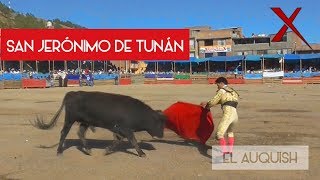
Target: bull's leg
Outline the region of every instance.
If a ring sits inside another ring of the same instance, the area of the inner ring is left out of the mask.
[[[62,147],[66,137],[70,130],[73,123],[66,121],[62,130],[61,131],[60,141],[57,149],[57,155],[61,155],[63,151]]]
[[[87,124],[81,123],[80,126],[78,133],[78,135],[82,143],[82,147],[83,145],[82,150],[88,155],[92,154],[91,153],[91,150],[88,148],[86,139],[85,138],[85,134],[87,130],[90,127]]]
[[[140,157],[145,157],[146,155],[140,148],[134,135],[133,131],[129,130],[125,131],[127,132],[124,132],[127,138],[131,143],[133,145],[137,152]]]
[[[107,155],[113,152],[114,148],[119,145],[124,138],[124,137],[117,133],[113,133],[114,140],[111,146],[107,147],[106,150],[105,155]]]

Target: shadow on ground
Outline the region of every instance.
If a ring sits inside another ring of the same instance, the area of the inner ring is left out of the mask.
[[[164,140],[153,140],[145,141],[147,140],[142,140],[142,141],[138,143],[139,147],[143,150],[147,150],[148,151],[152,150],[156,150],[154,146],[149,143],[161,143],[173,145],[184,146],[192,147],[196,147],[200,154],[206,157],[211,159],[213,157],[206,152],[213,147],[206,145],[193,141],[185,140],[180,141]],[[87,143],[89,148],[94,149],[104,149],[112,144],[113,140],[103,140],[87,139]],[[78,139],[66,139],[64,145],[63,151],[65,151],[72,147],[75,147],[80,151],[85,154],[87,153],[82,150],[82,144],[80,140]],[[122,152],[138,156],[137,154],[127,150],[130,149],[134,149],[130,142],[126,141],[124,141],[115,148],[113,153],[118,152]],[[50,146],[39,145],[38,148],[52,148],[57,147],[58,143]]]
[[[87,139],[87,143],[89,148],[92,149],[104,149],[112,144],[113,140],[101,140],[91,139]],[[64,145],[63,151],[65,151],[72,147],[75,147],[80,151],[85,154],[87,153],[82,150],[82,144],[80,140],[78,139],[66,139]],[[126,141],[123,141],[116,147],[112,153],[119,152],[123,152],[134,155],[138,156],[138,155],[130,151],[127,150],[130,149],[134,149],[130,142]],[[141,149],[142,150],[155,150],[154,146],[148,143],[144,142],[137,143]],[[55,145],[48,146],[40,145],[39,148],[52,148],[57,147],[58,144],[53,144]]]
[[[187,140],[178,141],[164,140],[151,140],[149,141],[144,141],[142,142],[146,142],[163,143],[173,145],[186,146],[193,147],[197,147],[198,150],[201,155],[203,155],[203,156],[211,159],[213,157],[206,152],[213,147],[206,145],[193,141]]]

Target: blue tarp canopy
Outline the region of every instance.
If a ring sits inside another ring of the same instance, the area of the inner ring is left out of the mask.
[[[285,57],[285,61],[298,60],[311,60],[320,59],[320,53],[316,53],[318,54],[286,54]]]
[[[244,56],[212,56],[214,57],[210,57],[209,60],[209,61],[220,62],[226,62],[224,61],[228,62],[232,62],[241,61],[244,59]]]
[[[300,56],[296,54],[286,54],[284,57],[285,61],[298,60],[300,60]]]
[[[246,55],[245,60],[248,61],[261,61],[264,57],[264,60],[273,59],[278,59],[283,57],[283,55],[279,54],[267,54],[263,55]]]
[[[260,56],[258,55],[247,55],[245,58],[246,61],[261,61]]]
[[[149,63],[162,62],[172,62],[172,60],[144,60],[145,63]]]
[[[261,58],[270,59],[278,59],[284,57],[282,54],[266,54],[262,56],[261,57]]]
[[[320,59],[320,54],[318,53],[316,54],[299,54],[299,55],[302,61],[303,60],[309,60]]]
[[[147,63],[150,62],[168,62],[185,63],[196,62],[196,63],[209,61],[220,62],[232,62],[245,60],[248,61],[261,61],[263,57],[265,60],[272,59],[279,59],[284,57],[284,59],[288,61],[300,60],[311,60],[320,59],[320,53],[316,53],[318,54],[284,54],[286,55],[280,54],[266,54],[262,56],[263,55],[250,55],[242,56],[244,55],[236,56],[215,56],[207,58],[198,58],[192,57],[191,56],[189,60],[145,60],[143,61]]]
[[[189,60],[191,60],[191,62],[205,62],[209,60],[209,58],[193,58]]]

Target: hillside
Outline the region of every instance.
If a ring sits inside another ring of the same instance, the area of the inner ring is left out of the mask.
[[[7,6],[0,2],[0,28],[45,28],[47,20],[38,18],[34,16],[34,15],[30,13],[24,14],[17,12],[7,7]],[[51,21],[56,29],[65,28],[85,28],[81,26],[73,23],[69,21],[63,21],[59,19],[53,19]]]

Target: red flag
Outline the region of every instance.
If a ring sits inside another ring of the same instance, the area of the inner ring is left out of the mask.
[[[193,140],[201,142],[203,145],[209,139],[214,129],[213,118],[210,111],[206,109],[199,105],[192,104],[184,102],[177,102],[165,110],[164,113],[168,118],[168,120],[166,124],[166,128],[170,129],[180,136],[185,139]]]

